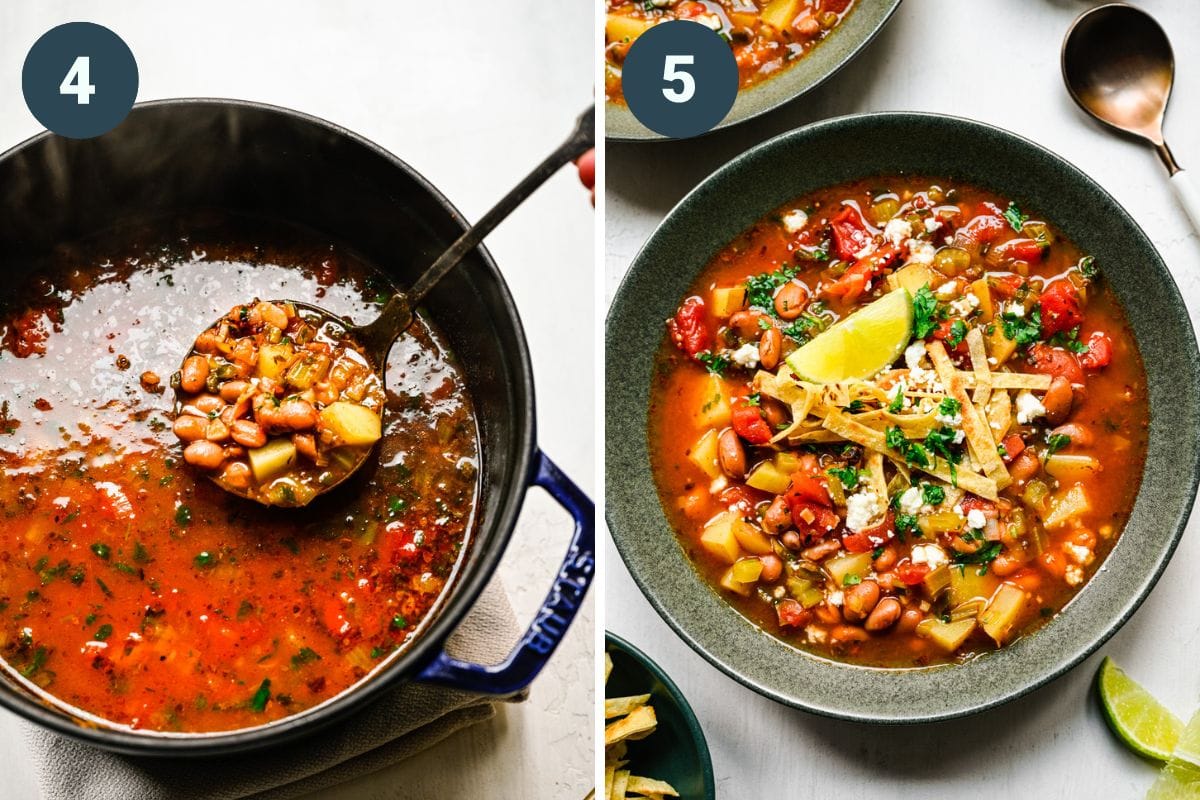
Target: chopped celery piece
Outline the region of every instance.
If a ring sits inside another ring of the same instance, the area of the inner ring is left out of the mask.
[[[1002,645],[1008,640],[1028,597],[1025,592],[1014,585],[1006,583],[1001,585],[979,618],[980,625],[984,630],[998,645]]]
[[[752,583],[758,580],[762,572],[762,562],[757,558],[741,558],[732,566],[732,572],[734,580],[743,583]]]

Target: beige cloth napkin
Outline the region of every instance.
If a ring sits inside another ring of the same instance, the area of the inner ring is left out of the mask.
[[[288,800],[377,771],[420,753],[459,730],[495,716],[495,699],[435,686],[407,684],[347,719],[282,748],[256,751],[243,755],[196,759],[167,759],[121,756],[27,724],[26,740],[37,769],[43,800]],[[493,579],[448,643],[449,651],[458,658],[489,664],[501,662],[520,636],[514,614],[498,578]],[[525,694],[504,701],[521,701]]]

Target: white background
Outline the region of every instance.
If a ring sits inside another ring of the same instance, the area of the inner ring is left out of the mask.
[[[720,798],[824,798],[833,797],[940,798],[945,797],[1140,798],[1155,777],[1155,769],[1128,752],[1108,733],[1089,687],[1102,655],[1110,655],[1186,720],[1200,704],[1200,607],[1195,594],[1195,568],[1200,559],[1200,520],[1194,520],[1156,589],[1135,617],[1095,656],[1057,682],[1003,708],[965,720],[900,729],[835,722],[776,705],[727,678],[693,652],[662,622],[632,582],[611,542],[607,545],[607,626],[644,649],[673,676],[697,712],[710,744]],[[818,91],[767,116],[694,141],[650,146],[608,146],[606,228],[607,287],[610,297],[633,256],[667,211],[696,183],[730,158],[764,139],[814,120],[862,111],[921,110],[971,117],[1007,128],[1041,143],[1075,163],[1113,194],[1145,229],[1170,267],[1194,316],[1200,308],[1200,242],[1175,203],[1164,172],[1150,149],[1111,136],[1077,111],[1063,87],[1059,67],[1060,41],[1074,15],[1098,3],[1054,0],[907,0],[869,50]],[[1166,130],[1180,164],[1200,169],[1200,52],[1200,6],[1191,0],[1136,2],[1159,18],[1176,47],[1177,81]]]
[[[406,160],[435,184],[473,221],[566,136],[592,95],[594,9],[589,3],[528,0],[445,2],[154,2],[143,0],[108,3],[59,0],[5,0],[0,3],[0,151],[41,130],[21,100],[20,71],[25,54],[39,36],[57,24],[82,19],[114,29],[132,49],[140,68],[139,100],[179,96],[234,97],[288,106],[326,118],[367,136]],[[594,215],[572,169],[562,171],[489,239],[487,245],[503,270],[524,320],[537,378],[539,438],[548,453],[589,492],[595,485],[594,280]],[[593,595],[552,662],[533,687],[530,700],[396,768],[320,796],[324,798],[582,798],[592,784]],[[500,573],[523,625],[528,623],[549,586],[568,541],[569,524],[556,506],[537,490],[530,497]],[[0,710],[0,797],[24,800],[38,796],[14,715]]]

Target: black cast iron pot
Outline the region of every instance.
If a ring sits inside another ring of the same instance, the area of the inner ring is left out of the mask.
[[[536,447],[532,367],[519,316],[498,267],[481,247],[434,289],[424,304],[458,355],[472,395],[480,427],[481,459],[478,519],[473,546],[422,635],[387,664],[339,696],[300,714],[253,728],[219,733],[167,734],[87,724],[62,707],[38,698],[9,673],[0,670],[0,704],[42,726],[119,752],[148,755],[217,754],[279,744],[311,732],[350,713],[403,682],[414,680],[504,696],[526,688],[545,664],[569,626],[594,575],[594,506]],[[69,140],[45,132],[0,155],[0,269],[4,275],[17,275],[60,243],[163,215],[215,209],[301,226],[345,243],[391,272],[399,285],[408,285],[467,228],[461,214],[415,170],[377,145],[331,123],[293,111],[240,101],[177,99],[139,104],[114,131],[92,140]],[[570,547],[539,614],[503,663],[487,667],[454,660],[442,648],[494,573],[512,533],[527,489],[533,484],[545,489],[575,518]]]

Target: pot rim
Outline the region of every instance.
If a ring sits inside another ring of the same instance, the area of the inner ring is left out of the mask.
[[[60,705],[51,706],[13,688],[7,681],[0,681],[0,706],[52,731],[113,751],[129,755],[170,756],[208,756],[243,752],[287,743],[340,720],[411,678],[435,658],[491,580],[511,538],[523,503],[526,485],[535,468],[536,415],[532,362],[522,322],[509,288],[485,244],[480,244],[475,252],[497,286],[504,310],[512,320],[518,349],[513,358],[514,382],[524,394],[523,427],[512,473],[518,485],[508,491],[489,527],[499,532],[486,548],[478,539],[484,520],[475,520],[469,557],[457,565],[458,581],[438,600],[439,606],[423,624],[426,630],[394,657],[354,685],[305,711],[254,727],[212,732],[176,733],[98,726],[73,720]],[[469,226],[466,218],[429,180],[402,159],[371,140],[325,118],[277,105],[231,98],[183,97],[137,102],[130,111],[202,107],[242,109],[278,115],[306,125],[321,128],[366,149],[399,170],[440,206],[454,224],[465,231]],[[57,136],[50,131],[43,131],[0,153],[0,164]]]

